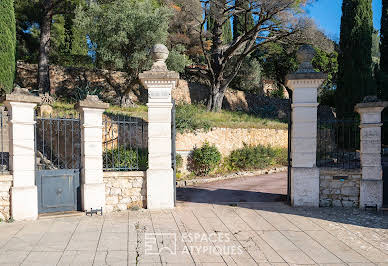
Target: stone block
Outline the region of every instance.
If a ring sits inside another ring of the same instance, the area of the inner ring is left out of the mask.
[[[292,167],[291,172],[291,185],[292,193],[291,191],[292,201],[292,206],[302,206],[319,207],[319,168],[300,168]]]
[[[149,138],[158,137],[163,137],[170,136],[171,134],[171,124],[163,122],[154,122],[148,124],[148,136]]]
[[[365,127],[361,129],[360,136],[361,140],[376,140],[381,139],[381,128],[379,127]]]
[[[378,140],[361,140],[360,144],[361,150],[361,155],[364,153],[375,153],[380,154],[381,152],[381,139],[376,139]]]
[[[311,122],[316,123],[317,119],[317,107],[293,107],[292,112],[293,123],[297,124],[301,122]]]
[[[300,152],[307,153],[305,152],[312,153],[316,153],[316,149],[317,143],[316,138],[308,137],[310,138],[298,138],[294,137],[293,139],[292,137],[292,143],[291,148],[292,146],[292,152]]]
[[[344,187],[341,189],[341,193],[346,196],[360,195],[359,194],[360,192],[359,187]]]
[[[164,123],[171,124],[171,103],[165,107],[154,108],[150,107],[148,109],[148,118],[149,124],[152,124],[154,122],[160,123]]]
[[[82,184],[81,186],[82,206],[83,210],[90,210],[90,208],[97,209],[101,208],[101,207],[105,208],[105,184],[103,183],[99,183],[93,184],[87,183],[89,184]]]
[[[175,200],[174,196],[175,192],[175,187],[173,175],[173,169],[160,170],[152,169],[147,169],[147,207],[150,209],[166,209],[175,207]]]
[[[296,151],[292,153],[292,166],[295,167],[314,167],[316,163],[316,153],[314,152],[296,152]],[[297,150],[297,148],[296,148],[293,150]]]
[[[33,220],[37,219],[38,215],[38,201],[37,186],[30,186],[28,187],[12,187],[11,192],[11,201],[12,215],[13,219],[18,220]]]
[[[313,103],[317,101],[317,89],[307,88],[295,88],[293,93],[294,103]]]
[[[381,154],[379,153],[361,153],[361,163],[363,167],[369,166],[380,167],[381,167]]]
[[[362,179],[361,181],[360,188],[360,208],[365,208],[365,206],[373,206],[377,205],[378,208],[381,208],[383,200],[383,184],[382,180],[366,180]]]
[[[119,188],[113,188],[110,190],[110,194],[113,195],[121,195],[122,194],[122,190]]]
[[[360,180],[382,180],[383,170],[382,172],[382,167],[381,165],[376,167],[362,166],[362,179]]]
[[[149,169],[166,169],[171,168],[172,164],[171,159],[171,153],[168,153],[152,154],[150,152],[149,157]]]
[[[295,138],[316,138],[317,134],[317,129],[316,122],[307,122],[301,123],[303,122],[297,122],[299,123],[294,123],[292,129],[292,137]]]

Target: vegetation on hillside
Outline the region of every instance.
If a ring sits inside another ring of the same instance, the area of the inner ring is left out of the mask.
[[[16,40],[16,31],[14,11],[13,0],[2,0],[0,3],[0,90],[7,92],[11,91],[13,87],[13,83],[15,75],[15,62]]]

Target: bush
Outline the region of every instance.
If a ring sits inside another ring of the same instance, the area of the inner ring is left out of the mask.
[[[181,155],[180,154],[176,154],[176,168],[179,169],[183,167],[183,159]]]
[[[14,1],[10,0],[2,0],[0,3],[0,89],[7,93],[12,91],[15,74],[15,70],[16,64],[15,65],[16,41],[16,31],[14,9]]]
[[[210,145],[207,141],[202,146],[201,148],[195,148],[193,151],[191,158],[192,163],[190,168],[195,175],[200,176],[206,175],[216,168],[221,160],[221,154],[218,150],[214,145]]]
[[[273,148],[269,146],[264,146],[260,145],[256,146],[251,146],[244,144],[243,148],[235,150],[231,153],[227,159],[227,163],[230,169],[235,170],[245,170],[262,169],[270,166],[279,165],[287,165],[287,150],[280,148]]]
[[[104,169],[114,168],[118,168],[118,170],[125,170],[134,169],[144,170],[148,168],[148,149],[138,149],[138,150],[121,146],[120,147],[108,150],[103,153],[103,165]]]

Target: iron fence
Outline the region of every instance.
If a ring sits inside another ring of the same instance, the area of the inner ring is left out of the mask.
[[[52,117],[51,115],[47,117],[36,117],[35,133],[36,153],[36,166],[37,170],[71,169],[79,169],[81,160],[81,124],[79,114],[75,115],[70,115],[67,117]]]
[[[9,136],[8,117],[8,113],[4,107],[1,107],[0,110],[0,149],[1,154],[0,163],[0,173],[7,173],[9,170]]]
[[[345,120],[318,120],[317,129],[317,166],[320,167],[340,168],[347,169],[355,169],[360,168],[360,136],[359,119],[347,119]]]
[[[105,115],[103,119],[103,171],[125,171],[146,170],[148,166],[148,161],[147,138],[148,130],[147,123],[140,118],[121,115]]]

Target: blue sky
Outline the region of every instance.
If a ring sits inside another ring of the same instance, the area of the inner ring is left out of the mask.
[[[321,29],[331,38],[335,40],[339,40],[340,25],[342,10],[341,12],[342,0],[316,0],[316,2],[307,7],[307,11],[308,15],[312,17],[316,22],[320,29]],[[373,0],[372,4],[373,6],[374,26],[376,29],[380,29],[380,25],[381,11],[382,0]]]

